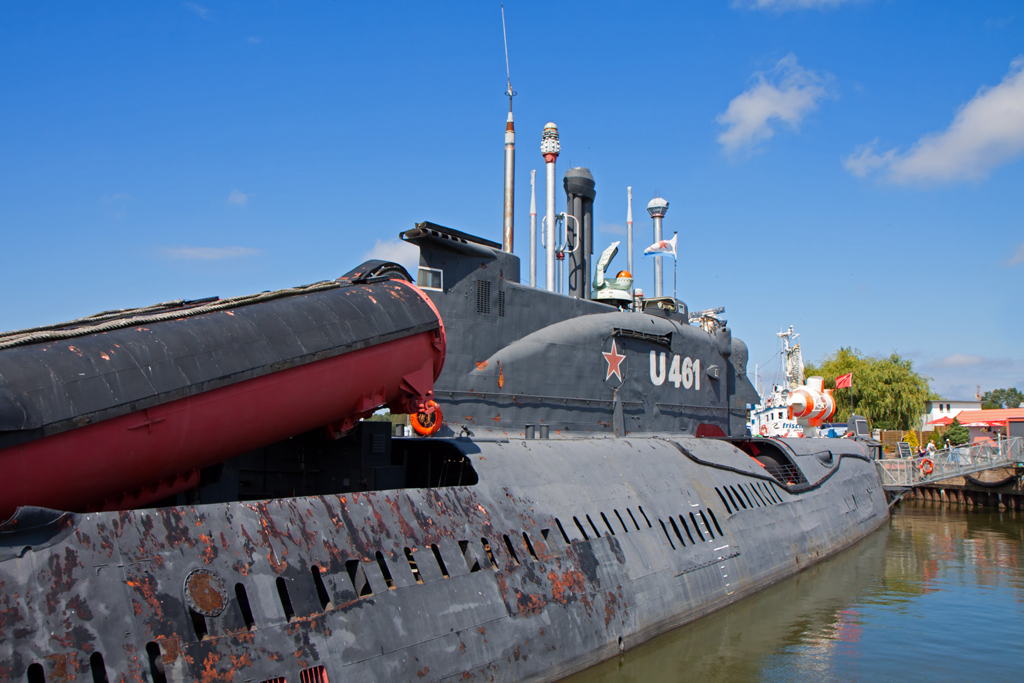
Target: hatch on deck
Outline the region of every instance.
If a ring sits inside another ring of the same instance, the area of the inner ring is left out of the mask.
[[[747,439],[728,439],[728,441],[758,462],[768,474],[784,485],[795,485],[806,484],[807,480],[790,455],[777,443],[769,439],[755,438]]]

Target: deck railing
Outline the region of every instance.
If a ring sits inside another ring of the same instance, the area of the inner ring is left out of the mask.
[[[883,459],[875,461],[884,487],[913,487],[971,474],[999,467],[1024,466],[1024,437],[1013,437],[969,446],[953,446],[930,455],[912,458]]]

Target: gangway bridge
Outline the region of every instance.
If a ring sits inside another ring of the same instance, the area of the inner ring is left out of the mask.
[[[968,446],[954,446],[920,457],[876,460],[884,490],[897,496],[912,489],[957,477],[968,476],[995,468],[1014,467],[1024,467],[1024,437],[1012,437]]]

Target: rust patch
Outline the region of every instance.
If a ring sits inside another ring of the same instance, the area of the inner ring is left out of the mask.
[[[488,366],[488,361],[484,361],[480,362],[476,362],[477,371],[478,370],[483,370],[487,368]]]
[[[67,601],[67,607],[76,614],[80,621],[90,621],[93,619],[93,615],[88,605],[81,596],[76,596]]]
[[[74,569],[81,566],[76,551],[69,547],[65,551],[64,563],[56,552],[50,556],[47,565],[50,576],[48,581],[40,575],[40,585],[50,584],[50,589],[46,595],[45,601],[48,614],[53,614],[62,608],[63,601],[62,594],[71,591],[76,581],[74,574]]]
[[[80,670],[80,663],[77,657],[71,653],[58,654],[48,655],[46,658],[52,662],[51,672],[47,680],[60,682],[60,683],[73,681],[77,677]]]
[[[584,594],[585,580],[582,572],[574,570],[568,570],[559,576],[557,572],[553,570],[548,573],[548,578],[551,582],[552,586],[552,600],[563,605],[567,604],[579,594]]]
[[[225,598],[215,577],[206,571],[196,571],[189,576],[186,583],[186,589],[190,597],[200,612],[209,616],[213,616],[220,613],[224,609],[225,603]]]
[[[547,604],[543,596],[532,594],[527,594],[517,589],[516,592],[516,601],[522,614],[527,615],[534,615],[539,614],[543,607]]]
[[[425,676],[429,673],[429,667],[424,667],[424,669],[420,670],[417,671],[417,675],[419,678],[423,678]]]
[[[172,663],[178,659],[181,651],[181,642],[179,636],[175,636],[167,638],[158,638],[157,641],[160,646],[162,654],[162,661],[166,664]]]

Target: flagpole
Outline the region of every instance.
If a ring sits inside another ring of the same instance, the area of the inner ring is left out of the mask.
[[[678,259],[674,248],[673,259],[673,294],[674,306],[677,299],[676,296],[677,272],[677,263]],[[675,246],[676,242],[677,232],[674,232],[673,243]]]

